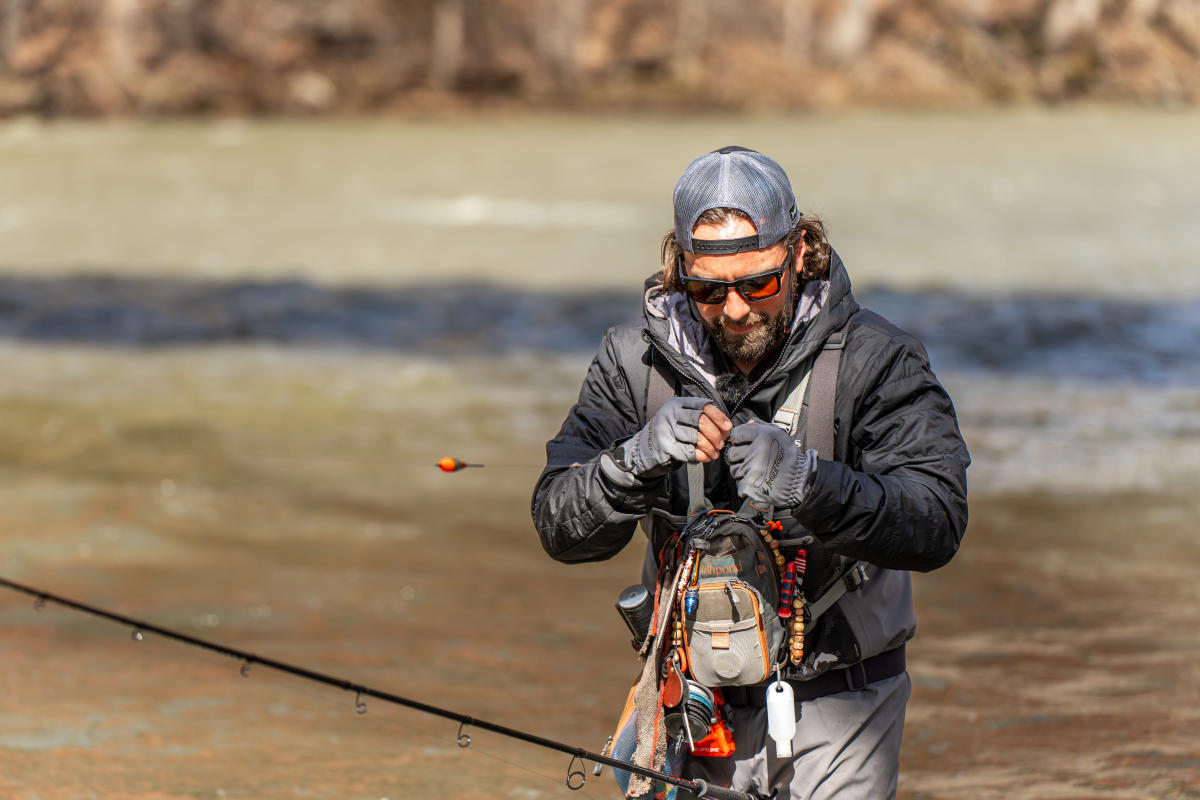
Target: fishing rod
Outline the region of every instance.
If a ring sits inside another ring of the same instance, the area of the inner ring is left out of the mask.
[[[0,586],[33,597],[35,606],[39,611],[47,602],[131,627],[133,641],[142,641],[146,632],[220,654],[242,661],[241,675],[249,676],[252,665],[258,665],[314,682],[355,693],[355,711],[360,714],[366,714],[365,697],[370,697],[460,723],[456,739],[459,747],[467,748],[472,740],[467,728],[476,728],[573,756],[567,767],[566,786],[577,791],[587,783],[582,761],[588,760],[601,765],[634,773],[690,791],[697,797],[712,800],[757,800],[752,794],[711,785],[700,779],[685,779],[516,729],[466,715],[340,678],[165,628],[0,577]]]

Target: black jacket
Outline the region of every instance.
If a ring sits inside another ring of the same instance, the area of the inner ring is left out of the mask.
[[[831,259],[829,295],[817,317],[791,333],[777,360],[736,407],[727,407],[712,384],[667,343],[668,322],[647,313],[644,323],[611,327],[589,368],[579,396],[557,436],[547,444],[547,465],[535,488],[531,511],[545,550],[561,562],[583,562],[610,558],[629,542],[639,521],[645,518],[653,549],[687,518],[687,481],[684,469],[648,486],[625,488],[615,485],[599,468],[599,454],[636,433],[644,425],[651,358],[660,361],[676,379],[676,394],[708,396],[738,424],[751,417],[768,421],[832,333],[842,329],[845,341],[836,392],[834,460],[820,459],[811,488],[800,507],[775,510],[785,525],[784,538],[815,534],[803,588],[811,601],[833,583],[852,559],[868,563],[869,582],[845,597],[810,630],[808,656],[796,677],[809,677],[835,666],[850,664],[905,642],[915,630],[907,570],[930,570],[945,564],[957,550],[967,523],[965,470],[970,460],[949,398],[933,374],[919,341],[855,302],[846,270],[835,253]],[[717,507],[740,506],[725,463],[706,464],[706,492]]]

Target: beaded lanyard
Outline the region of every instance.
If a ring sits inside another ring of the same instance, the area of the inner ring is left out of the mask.
[[[801,588],[807,565],[807,553],[805,549],[799,549],[794,557],[789,563],[780,551],[780,544],[771,533],[782,533],[783,525],[778,519],[766,522],[766,529],[760,529],[760,534],[772,551],[781,580],[780,601],[778,611],[780,618],[786,621],[791,617],[789,645],[790,661],[792,665],[799,665],[804,657],[805,612],[806,600]]]

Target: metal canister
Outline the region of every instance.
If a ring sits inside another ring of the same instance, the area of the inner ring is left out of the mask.
[[[635,644],[639,646],[648,636],[653,615],[653,599],[645,587],[640,584],[634,584],[622,591],[616,604],[616,608],[633,635]]]
[[[714,721],[715,702],[712,690],[694,681],[687,681],[687,695],[679,709],[663,717],[667,735],[681,742],[686,742],[694,749],[695,743],[707,736]],[[687,731],[683,730],[686,723]]]

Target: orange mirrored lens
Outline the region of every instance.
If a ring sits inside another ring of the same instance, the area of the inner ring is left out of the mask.
[[[734,287],[747,299],[764,299],[773,295],[779,290],[779,275],[772,275],[739,281]]]

